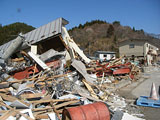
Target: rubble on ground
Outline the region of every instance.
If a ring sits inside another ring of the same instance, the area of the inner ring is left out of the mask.
[[[130,61],[126,61],[124,56],[113,60],[101,62],[93,60],[89,60],[80,50],[76,44],[72,41],[69,47],[73,49],[75,57],[73,57],[73,51],[69,49],[61,52],[51,49],[44,53],[39,55],[35,54],[30,51],[27,54],[25,51],[21,51],[22,58],[9,59],[5,62],[1,62],[0,85],[0,119],[3,120],[17,120],[17,119],[21,120],[46,119],[50,119],[55,120],[62,119],[62,114],[63,110],[69,108],[77,106],[90,104],[96,102],[103,102],[108,107],[112,117],[114,112],[118,110],[125,111],[127,104],[124,98],[118,96],[115,91],[120,88],[127,84],[122,83],[130,83],[138,80],[140,72],[141,67],[134,63]],[[71,59],[66,59],[68,52]]]
[[[117,59],[113,61],[109,62],[105,62],[101,64],[97,62],[91,62],[91,64],[86,64],[81,61],[75,59],[69,62],[72,64],[67,65],[67,63],[64,59],[63,53],[60,58],[60,56],[55,59],[53,58],[51,62],[46,62],[46,65],[51,69],[42,70],[44,69],[39,70],[38,65],[35,61],[30,58],[26,59],[29,61],[25,61],[25,57],[23,60],[18,60],[10,63],[10,66],[5,66],[7,67],[13,68],[6,73],[6,72],[1,75],[1,87],[0,91],[1,101],[1,117],[3,118],[7,116],[17,118],[14,116],[18,114],[23,117],[26,115],[20,114],[25,110],[30,113],[28,117],[31,119],[49,119],[49,113],[54,113],[60,120],[61,114],[64,108],[88,104],[98,101],[102,101],[108,105],[110,110],[116,111],[117,109],[122,110],[126,107],[126,103],[124,98],[119,97],[111,90],[117,90],[116,85],[123,80],[128,81],[126,80],[133,81],[140,72],[138,68],[132,64],[128,63],[122,64],[121,59]],[[119,69],[127,69],[130,71],[124,71],[121,75],[120,72],[116,73]],[[13,110],[15,114],[11,114],[12,112]],[[29,66],[26,65],[30,62]],[[41,54],[41,58],[46,59],[42,57]],[[130,77],[133,75],[135,77]],[[10,114],[5,114],[9,112]]]

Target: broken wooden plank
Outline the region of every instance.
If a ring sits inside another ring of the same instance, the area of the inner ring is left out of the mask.
[[[12,102],[19,99],[17,99],[17,98],[10,95],[5,95],[7,94],[0,93],[0,95],[2,98],[4,100]]]
[[[23,94],[19,96],[22,98],[27,99],[38,98],[44,96],[44,94],[40,93],[31,93],[29,94]]]
[[[13,62],[19,62],[24,60],[24,57],[20,57],[22,58],[17,58],[10,60]]]
[[[70,101],[66,102],[56,105],[55,106],[56,109],[69,105],[74,104],[79,102],[79,100],[73,100],[75,101]]]
[[[8,111],[1,116],[0,119],[1,120],[6,120],[7,118],[11,116],[15,116],[17,114],[14,110],[10,110]]]
[[[4,89],[0,89],[0,92],[8,93],[10,91],[9,88],[2,88]]]
[[[22,100],[20,100],[15,97],[10,95],[6,95],[2,93],[0,93],[0,97],[1,96],[3,100],[10,101],[11,102],[18,101],[22,103],[27,106],[28,106],[30,105]]]
[[[9,83],[7,82],[1,82],[0,85],[0,89],[8,88],[9,87]]]
[[[60,104],[54,106],[56,109],[67,106],[68,105],[74,104],[79,102],[79,100],[76,100],[72,101],[64,102]],[[41,111],[51,109],[53,109],[53,107],[46,107],[44,108],[33,108],[32,111]]]
[[[44,114],[36,115],[35,118],[36,120],[39,119],[48,119],[49,117],[46,113]]]
[[[58,112],[54,106],[52,101],[51,103],[50,101],[50,103],[53,108],[53,110],[56,114],[59,120],[61,119],[61,118]]]
[[[24,117],[28,119],[26,120],[35,120],[33,119],[27,115],[23,113],[22,113],[19,111],[14,111],[18,114],[19,114]]]
[[[18,83],[30,81],[36,81],[36,80],[40,81],[44,81],[49,80],[47,81],[52,80],[55,78],[65,77],[69,75],[68,74],[64,74],[62,75],[55,75],[51,77],[41,76],[43,77],[34,78],[36,77],[32,78],[24,79],[20,80],[8,81],[8,83]],[[3,81],[2,83],[4,83]]]
[[[86,94],[79,91],[77,91],[79,95],[83,97],[93,101],[98,101],[96,102],[101,101],[103,100],[97,99],[95,98]]]
[[[72,101],[76,99],[47,99],[49,100],[45,100],[31,101],[28,102],[36,104],[44,103],[57,102],[59,102]]]
[[[22,116],[28,119],[27,120],[35,120],[25,114],[20,112],[20,110],[16,110],[17,109],[11,108],[10,110],[7,111],[5,111],[5,113],[0,117],[0,120],[5,120],[11,116],[13,116],[14,117],[15,115],[20,114]],[[2,111],[0,111],[2,113]],[[3,112],[4,112],[4,111]]]
[[[81,81],[84,83],[91,95],[93,97],[97,99],[99,99],[90,85],[84,80]]]

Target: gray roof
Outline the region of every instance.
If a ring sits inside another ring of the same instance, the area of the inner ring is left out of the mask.
[[[97,51],[94,53],[103,54],[115,54],[117,52],[109,51]]]
[[[61,34],[62,30],[62,26],[66,25],[67,23],[68,25],[68,21],[62,18],[59,18],[47,24],[40,27],[29,32],[25,34],[24,33],[25,41],[29,43],[29,44],[33,44],[45,39],[56,35]],[[10,41],[9,42],[4,44],[0,46],[0,53],[3,54],[4,52],[9,46],[10,45],[15,41],[15,39]],[[26,44],[25,43],[21,46],[24,47]]]

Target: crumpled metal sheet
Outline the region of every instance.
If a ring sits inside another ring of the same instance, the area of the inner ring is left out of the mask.
[[[71,62],[73,63],[71,64],[77,71],[81,73],[86,80],[87,81],[92,83],[97,79],[95,79],[92,77],[87,73],[85,65],[80,61],[79,61],[75,59]]]

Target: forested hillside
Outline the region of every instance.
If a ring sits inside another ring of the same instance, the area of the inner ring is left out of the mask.
[[[17,36],[20,32],[25,33],[26,33],[34,29],[35,29],[35,28],[31,26],[24,23],[22,23],[16,22],[18,23],[14,23],[9,25],[4,26],[0,25],[0,45],[1,45],[11,40],[12,40],[17,37]]]
[[[81,24],[80,23],[78,27],[75,27],[69,30],[69,33],[78,44],[83,48],[85,53],[88,54],[93,55],[94,52],[98,50],[110,51],[114,51],[118,53],[118,42],[126,40],[131,38],[144,39],[149,39],[151,40],[155,38],[148,36],[150,35],[145,35],[143,30],[136,30],[134,27],[132,28],[128,26],[122,26],[119,21],[115,21],[112,23],[108,23],[105,21],[97,20],[93,20],[95,21],[87,22],[83,25]]]

